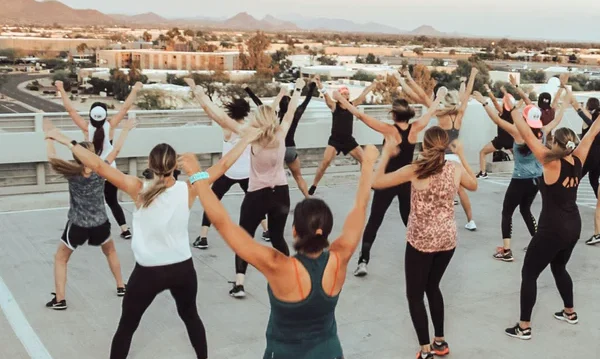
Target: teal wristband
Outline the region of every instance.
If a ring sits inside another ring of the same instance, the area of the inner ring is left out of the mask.
[[[190,184],[193,184],[198,181],[203,180],[209,179],[210,176],[209,176],[208,172],[202,171],[204,172],[200,172],[196,173],[189,177],[189,180]]]

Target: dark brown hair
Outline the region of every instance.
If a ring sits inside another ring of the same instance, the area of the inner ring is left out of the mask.
[[[396,122],[404,122],[408,123],[415,116],[415,112],[413,108],[409,104],[406,100],[402,99],[395,99],[392,105],[392,110],[390,111],[393,115],[393,120]]]
[[[425,179],[441,172],[443,169],[445,162],[445,151],[449,145],[449,137],[445,130],[438,126],[435,126],[430,128],[425,132],[423,142],[423,150],[418,158],[414,163],[417,167],[415,172],[418,179]]]
[[[50,158],[49,161],[51,168],[56,172],[65,177],[72,177],[82,175],[83,171],[85,167],[81,161],[73,154],[74,161],[66,161],[61,159],[55,158]],[[79,142],[78,144],[90,151],[94,153],[94,145],[90,142]]]
[[[564,158],[565,157],[572,154],[579,142],[577,135],[569,128],[561,128],[556,130],[553,137],[553,145],[549,153],[545,157],[544,162],[547,163]],[[573,142],[570,148],[569,146],[569,142]]]
[[[333,215],[328,205],[323,200],[314,198],[308,198],[298,203],[295,208],[294,213],[294,219],[293,223],[296,233],[297,238],[294,244],[294,248],[297,252],[301,252],[309,254],[316,254],[329,246],[328,237],[332,230],[333,224]]]
[[[139,194],[139,200],[142,208],[148,207],[155,199],[167,189],[164,179],[173,175],[174,170],[176,169],[177,157],[176,151],[168,144],[163,143],[158,145],[153,148],[149,156],[149,169],[154,174],[152,183]]]

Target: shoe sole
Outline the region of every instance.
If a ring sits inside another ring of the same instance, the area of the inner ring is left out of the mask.
[[[574,325],[578,323],[578,319],[576,320],[570,320],[567,318],[563,316],[561,316],[553,315],[555,319],[560,320],[558,321],[563,321],[569,324]]]
[[[514,258],[506,259],[508,258],[498,258],[493,256],[493,258],[499,261],[508,262],[513,262],[514,260]]]
[[[131,237],[127,237],[121,236],[122,239],[126,240],[130,240],[133,238]]]
[[[364,277],[368,275],[368,272],[364,272],[363,271],[359,272],[355,272],[354,275],[356,277]]]
[[[261,238],[264,240],[262,241],[269,242],[272,240],[270,238]]]
[[[65,307],[47,307],[48,309],[52,309],[58,311],[62,311],[67,309],[66,305]]]
[[[246,296],[245,292],[240,292],[242,293],[230,293],[230,295],[231,297],[239,299],[240,298],[244,298]]]
[[[450,351],[448,347],[446,350],[442,351],[437,351],[433,350],[434,355],[437,356],[446,356],[450,354]]]
[[[117,293],[117,296],[120,297],[124,297],[126,293]]]
[[[512,334],[505,332],[506,335],[510,337],[522,340],[529,340],[531,339],[531,335],[527,336],[521,336]]]
[[[192,247],[199,249],[204,250],[208,248],[208,245],[195,245]]]
[[[468,228],[464,228],[471,232],[473,232],[477,231],[477,228],[472,229]]]
[[[597,241],[586,241],[585,244],[588,245],[595,245],[600,243],[600,240],[595,240]]]

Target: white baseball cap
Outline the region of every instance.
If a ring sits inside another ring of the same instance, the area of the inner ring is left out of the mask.
[[[98,106],[91,108],[90,114],[90,118],[94,121],[100,122],[101,121],[105,120],[107,117],[107,111],[103,108],[99,106]]]

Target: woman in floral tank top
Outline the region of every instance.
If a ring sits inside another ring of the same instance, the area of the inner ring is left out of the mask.
[[[442,294],[439,286],[443,275],[454,253],[456,245],[457,229],[454,213],[454,198],[460,186],[471,191],[477,190],[477,179],[465,159],[462,144],[457,140],[450,144],[447,133],[439,127],[435,126],[426,131],[423,142],[423,151],[415,162],[391,173],[384,173],[389,159],[397,154],[397,144],[392,138],[386,139],[381,162],[377,170],[373,187],[380,190],[411,181],[411,206],[407,232],[407,245],[405,257],[406,288],[410,314],[422,349],[416,357],[431,359],[435,355],[448,355],[449,349],[444,337],[444,307]],[[430,340],[428,322],[424,301],[425,292],[428,298],[435,334],[434,343]],[[463,164],[445,160],[445,151],[449,145],[459,157]]]

